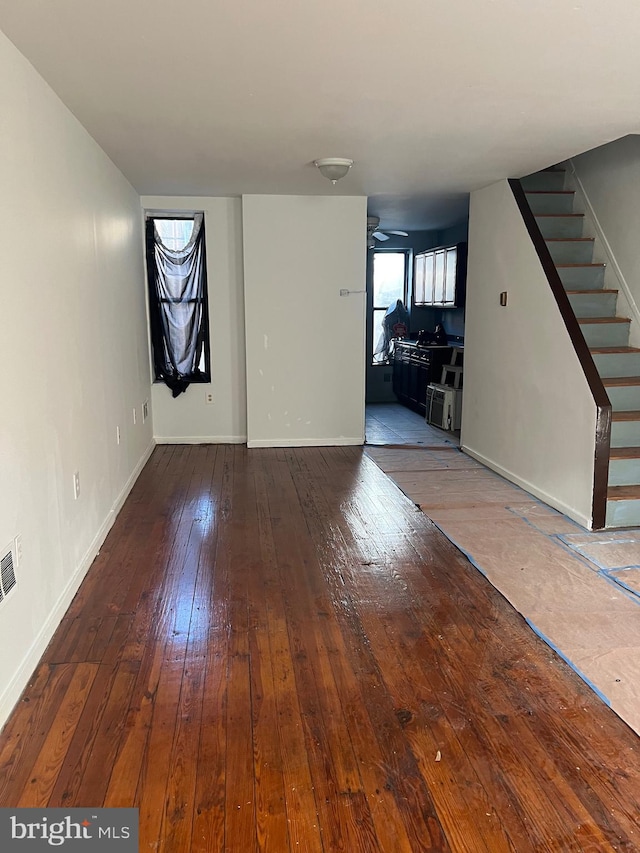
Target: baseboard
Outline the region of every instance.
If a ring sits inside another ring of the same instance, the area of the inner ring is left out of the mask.
[[[587,530],[591,530],[591,517],[583,515],[574,508],[569,506],[528,481],[522,478],[480,453],[465,445],[461,445],[460,449],[464,452],[501,476],[565,515],[575,521]]]
[[[342,446],[354,446],[363,445],[365,440],[364,435],[357,437],[345,437],[314,439],[271,439],[251,440],[247,442],[248,448],[291,447],[319,447]]]
[[[89,547],[72,575],[10,682],[0,695],[0,728],[4,725],[33,674],[42,656],[95,558],[133,486],[152,453],[155,443],[152,439],[112,506]]]
[[[244,444],[247,440],[247,436],[219,436],[154,436],[156,444]]]
[[[624,294],[635,322],[640,325],[640,311],[624,274],[615,257],[614,253],[577,171],[574,161],[571,158],[568,162],[571,170],[571,175],[583,200],[588,217],[592,221],[594,229],[607,257],[607,261],[614,273]]]

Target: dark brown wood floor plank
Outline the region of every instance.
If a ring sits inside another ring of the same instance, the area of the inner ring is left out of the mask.
[[[68,749],[99,667],[95,664],[79,663],[74,665],[74,671],[64,696],[55,710],[55,714],[38,755],[29,772],[29,777],[20,794],[16,804],[20,807],[31,806],[47,806]]]
[[[100,721],[110,697],[112,685],[116,675],[116,667],[97,667],[97,671],[72,738],[67,749],[57,778],[49,799],[49,806],[54,807],[70,807],[79,786],[85,770],[92,756],[92,748],[97,737]],[[102,806],[102,800],[91,799],[83,805],[95,807]]]
[[[186,637],[179,622],[184,616],[185,602],[192,601],[197,565],[189,548],[194,518],[184,513],[184,505],[190,485],[199,486],[201,477],[195,473],[196,456],[189,447],[189,453],[174,454],[174,460],[179,466],[180,487],[170,480],[171,497],[168,504],[172,512],[165,511],[173,537],[167,544],[163,570],[157,574],[152,596],[157,605],[146,637],[141,637],[138,652],[141,662],[122,739],[115,760],[105,798],[105,806],[122,806],[126,803],[139,807],[141,830],[158,844],[165,815],[165,794],[169,769],[167,759],[172,747],[186,651]],[[130,660],[129,647],[125,646],[124,657]],[[191,556],[190,564],[186,565],[187,554]]]
[[[257,845],[251,678],[249,647],[248,580],[252,555],[252,537],[247,536],[251,520],[248,474],[244,465],[234,460],[234,501],[229,521],[232,536],[228,588],[229,612],[229,677],[227,699],[226,795],[225,842],[227,849],[254,850]]]
[[[160,846],[167,829],[167,792],[172,770],[170,759],[174,752],[190,627],[202,543],[198,526],[195,520],[197,503],[194,496],[199,494],[205,474],[197,463],[197,455],[191,447],[191,452],[184,464],[183,508],[165,577],[163,597],[155,614],[151,635],[156,651],[155,660],[150,672],[150,693],[155,694],[151,727],[145,748],[136,798],[139,802],[140,832],[150,845]]]
[[[269,585],[269,576],[273,566],[263,560],[264,543],[263,539],[264,531],[260,530],[257,491],[261,484],[260,475],[255,471],[256,465],[247,465],[248,476],[244,479],[245,507],[245,523],[252,529],[260,532],[260,536],[254,536],[247,540],[247,605],[252,724],[256,831],[258,848],[269,853],[281,853],[290,849],[286,805],[284,775],[280,739],[275,735],[278,726],[277,689],[274,680],[269,631],[269,600],[274,591],[273,584]]]
[[[202,478],[197,499],[197,516],[192,530],[195,542],[194,555],[198,554],[197,578],[194,589],[188,633],[188,640],[176,731],[172,753],[169,760],[170,770],[168,787],[166,824],[159,846],[160,851],[190,850],[191,843],[198,760],[202,730],[203,704],[208,689],[204,679],[208,645],[212,598],[214,594],[212,557],[213,551],[206,545],[213,534],[212,511],[212,480],[209,473],[213,466],[211,460],[205,459],[201,467]]]
[[[375,731],[366,712],[366,702],[363,693],[364,682],[349,664],[349,656],[336,620],[328,618],[331,608],[327,601],[323,615],[322,623],[330,651],[331,668],[337,689],[342,698],[343,709],[360,775],[381,849],[386,850],[408,851],[413,849],[407,836],[401,816],[388,789],[384,758],[376,738]],[[259,504],[267,502],[266,490]],[[273,630],[270,635],[281,633]]]
[[[0,754],[0,807],[15,806],[49,731],[61,702],[66,693],[75,670],[73,665],[50,666],[41,662],[19,701],[10,719],[2,731]]]
[[[49,805],[64,807],[87,806],[102,807],[109,778],[108,772],[112,766],[118,746],[131,697],[133,684],[137,674],[138,664],[126,661],[116,666],[101,666],[98,670],[50,798]],[[82,790],[82,799],[78,802],[78,790]]]
[[[323,679],[314,671],[318,661],[326,656],[319,621],[331,616],[330,601],[321,599],[326,590],[321,579],[314,575],[317,584],[311,583],[311,590],[306,569],[311,557],[304,552],[294,531],[306,530],[305,518],[300,518],[297,493],[287,470],[282,469],[277,484],[269,493],[274,519],[285,518],[291,526],[286,528],[287,536],[278,537],[278,526],[273,525],[276,547],[280,546],[281,586],[292,590],[293,595],[288,596],[287,618],[296,668],[296,677],[306,727],[308,748],[313,756],[311,763],[324,842],[328,849],[380,849],[372,830],[373,820],[368,802],[362,795],[363,786],[342,712],[335,721],[327,698],[335,689],[335,682],[325,667]],[[421,849],[431,849],[429,838],[423,827],[420,839]],[[319,458],[315,452],[311,457],[305,454],[304,461],[315,466]],[[322,775],[313,773],[316,765],[323,770]],[[437,849],[445,849],[438,844]]]
[[[229,636],[229,567],[230,555],[228,522],[233,490],[233,457],[231,447],[220,447],[215,455],[207,454],[211,468],[209,515],[211,534],[201,556],[203,565],[208,566],[211,577],[211,592],[208,602],[209,626],[207,634],[207,651],[204,665],[204,692],[196,772],[191,848],[196,853],[203,851],[219,853],[225,849],[225,794],[227,693]]]
[[[310,769],[295,678],[295,669],[289,640],[271,519],[269,508],[267,481],[260,467],[255,476],[261,563],[264,577],[264,610],[260,607],[258,623],[261,627],[259,636],[261,653],[267,654],[265,642],[268,637],[268,650],[274,695],[275,715],[273,730],[276,734],[279,753],[279,767],[282,777],[290,851],[303,850],[307,853],[317,853],[323,849],[316,799]]]

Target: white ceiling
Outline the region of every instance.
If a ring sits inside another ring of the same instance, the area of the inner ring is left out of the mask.
[[[460,219],[468,192],[505,176],[521,176],[640,128],[640,3],[631,0],[317,0],[0,0],[0,26],[55,90],[141,194],[198,195],[237,195],[245,193],[367,194],[371,213],[380,215],[382,228],[442,228]],[[355,159],[351,172],[334,189],[310,163],[328,155]]]

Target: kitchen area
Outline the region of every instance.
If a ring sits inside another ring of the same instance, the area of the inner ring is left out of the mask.
[[[366,443],[418,444],[423,445],[425,441],[458,445],[462,406],[464,359],[464,310],[466,275],[466,222],[442,232],[431,232],[427,235],[396,238],[370,252],[367,280],[368,304],[368,351],[366,425]]]

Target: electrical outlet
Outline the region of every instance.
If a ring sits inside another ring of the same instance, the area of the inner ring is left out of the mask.
[[[21,535],[16,535],[14,542],[14,550],[16,563],[16,567],[18,567],[22,561],[22,553],[23,555],[22,546],[22,539]]]
[[[145,400],[142,405],[142,419],[143,423],[147,421],[148,415],[148,400]]]
[[[133,413],[133,425],[136,425],[137,421],[137,414],[135,406],[132,411]]]
[[[205,401],[207,405],[212,405],[214,401],[212,391],[206,391],[205,394]]]
[[[73,476],[73,483],[74,499],[77,500],[80,495],[80,486],[79,473],[80,472],[76,471]]]
[[[121,436],[120,432],[120,428],[118,425],[116,428],[116,441],[118,445],[120,444]]]

